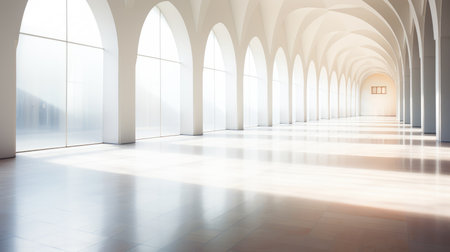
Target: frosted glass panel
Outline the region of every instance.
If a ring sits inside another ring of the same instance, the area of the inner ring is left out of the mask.
[[[253,78],[253,80],[251,84],[251,88],[250,93],[251,91],[250,100],[250,105],[251,103],[250,110],[250,125],[253,126],[258,126],[258,80],[257,78]]]
[[[347,86],[347,90],[346,99],[347,103],[346,108],[346,112],[347,116],[351,116],[351,96],[352,98],[351,89],[351,83],[348,83]]]
[[[226,129],[226,76],[225,72],[217,71],[215,73],[215,130],[222,130]]]
[[[244,127],[254,127],[258,125],[258,81],[255,63],[254,58],[252,52],[250,48],[248,48],[245,61],[244,76]]]
[[[179,63],[178,52],[174,37],[170,28],[165,18],[158,7],[154,7],[146,19],[142,29],[139,43],[138,58],[136,68],[136,134],[137,138],[144,138],[175,135],[179,135],[181,131],[180,85],[181,81],[180,78],[181,64]]]
[[[63,40],[67,39],[66,38],[66,1],[62,0],[28,0],[22,21],[21,28],[21,32],[36,35]]]
[[[280,85],[280,101],[279,99],[280,105],[280,123],[289,123],[289,87],[287,83],[288,82],[281,82]]]
[[[103,50],[84,46],[68,44],[68,68],[67,113],[67,121],[68,125],[67,130],[67,144],[68,146],[102,142],[103,102],[102,98],[103,96]]]
[[[326,74],[322,74],[320,81],[320,86],[319,95],[320,93],[319,101],[320,115],[320,119],[327,119],[328,117],[328,81],[326,77]]]
[[[311,120],[317,120],[317,109],[316,111],[317,105],[317,84],[314,78],[314,81],[308,82],[308,119]]]
[[[214,68],[217,70],[225,71],[225,66],[223,57],[221,48],[218,41],[216,37],[214,35]]]
[[[340,117],[342,117],[346,116],[346,109],[345,111],[346,103],[346,90],[345,81],[341,81],[339,93],[339,111]]]
[[[214,64],[215,64],[214,60],[215,44],[215,37],[213,33],[211,32],[208,38],[207,45],[206,44],[205,54],[204,67],[214,69]]]
[[[245,67],[244,74],[250,76],[257,76],[256,67],[253,55],[250,49],[247,50],[247,51],[245,63]]]
[[[276,125],[280,124],[280,82],[278,81],[273,81],[273,85],[272,90],[273,94],[273,98],[272,103],[273,101],[273,107],[272,111],[273,115],[272,122],[273,120],[273,125]]]
[[[214,99],[215,95],[214,83],[215,79],[214,74],[214,70],[204,69],[203,74],[203,131],[214,131],[215,105]]]
[[[244,127],[254,127],[258,125],[258,88],[257,90],[258,83],[258,79],[254,77],[246,76],[244,76]]]
[[[67,0],[68,30],[68,41],[99,47],[102,47],[102,43],[96,20],[86,0]]]
[[[296,117],[297,115],[296,111],[297,107],[296,108],[298,93],[298,84],[294,82],[292,88],[292,105],[293,103],[291,114],[292,118],[292,122],[296,122],[297,121]]]
[[[179,61],[177,46],[172,32],[166,20],[162,14],[161,17],[161,58],[168,60],[175,61]]]
[[[303,81],[299,80],[301,81],[297,84],[297,90],[296,94],[298,94],[298,95],[296,99],[296,120],[299,121],[303,121],[304,119],[304,88]]]
[[[137,60],[136,69],[136,137],[139,139],[160,136],[160,60],[138,56]]]
[[[204,131],[221,130],[226,129],[226,76],[223,58],[220,47],[214,32],[211,32],[208,39],[205,51],[204,70],[203,97],[203,108]]]
[[[66,54],[66,43],[33,37],[25,35],[20,35],[17,53],[17,150],[19,151],[48,148],[63,147],[66,145],[66,116],[65,112],[66,100],[66,62],[65,58]]]
[[[243,92],[244,100],[244,128],[249,127],[250,125],[250,86],[251,78],[247,76],[244,76]]]
[[[330,109],[331,117],[333,118],[337,118],[338,112],[338,105],[339,107],[338,100],[338,85],[336,77],[333,75],[331,82],[330,91]]]
[[[180,64],[166,61],[161,61],[161,128],[161,136],[180,135],[180,115],[181,117],[180,110]]]
[[[161,57],[160,48],[161,48],[160,43],[160,12],[158,8],[153,8],[147,17],[145,21],[141,32],[138,51],[138,54],[142,55],[155,57],[159,58]]]

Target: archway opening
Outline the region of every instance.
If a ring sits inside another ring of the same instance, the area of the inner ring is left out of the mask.
[[[339,86],[339,117],[342,118],[347,116],[346,111],[346,89],[347,91],[346,84],[347,83],[345,77],[346,76],[341,76],[341,78]]]
[[[338,118],[339,100],[339,90],[337,77],[336,72],[333,72],[331,77],[330,86],[330,117],[334,119],[337,118]]]
[[[305,104],[304,83],[304,79],[303,66],[301,58],[297,54],[294,65],[293,78],[293,103],[295,108],[293,112],[293,121],[302,122],[306,121],[305,120]]]
[[[266,124],[267,118],[267,81],[266,62],[263,48],[261,43],[258,38],[254,37],[250,42],[246,54],[244,70],[244,128],[253,127]]]
[[[180,102],[181,82],[181,61],[178,52],[176,40],[165,16],[159,7],[154,7],[148,15],[142,29],[139,44],[136,66],[136,138],[139,139],[164,136],[179,135],[181,132],[181,106]]]
[[[351,79],[348,79],[347,82],[346,100],[346,113],[347,117],[352,117],[352,113],[351,109],[352,105],[352,85],[353,83]]]
[[[258,84],[259,80],[256,69],[255,60],[252,50],[249,45],[249,47],[246,52],[244,71],[244,81],[243,85],[244,99],[244,128],[254,127],[258,126]]]
[[[307,79],[307,97],[308,111],[307,115],[308,121],[313,121],[318,119],[317,106],[317,77],[316,68],[314,62],[311,62],[309,66],[308,74]]]
[[[374,74],[366,79],[361,86],[360,91],[360,95],[361,99],[360,108],[361,108],[360,112],[362,116],[396,116],[396,86],[393,80],[388,76],[384,74]]]
[[[352,97],[351,110],[352,116],[356,116],[356,110],[357,104],[356,106],[357,97],[356,93],[357,91],[357,87],[356,83],[353,83],[352,92]]]
[[[206,46],[205,53],[203,73],[203,132],[223,130],[230,128],[235,128],[237,123],[236,67],[234,47],[229,32],[223,24],[216,24],[209,34]]]
[[[288,77],[287,62],[286,57],[284,51],[280,48],[277,53],[274,60],[272,90],[272,105],[273,125],[284,124],[289,124],[289,92]]]
[[[323,67],[320,74],[319,87],[319,101],[320,115],[320,119],[328,119],[329,117],[329,88],[328,75],[327,70]]]

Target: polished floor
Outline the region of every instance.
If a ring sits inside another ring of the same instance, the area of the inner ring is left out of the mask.
[[[136,144],[120,146],[98,145],[18,154],[16,159],[0,160],[0,251],[108,251],[231,251],[235,252],[336,251],[450,251],[450,146],[436,143],[434,136],[421,134],[420,130],[401,125],[392,118],[356,118],[235,131],[214,132],[201,137],[183,136],[140,141]]]

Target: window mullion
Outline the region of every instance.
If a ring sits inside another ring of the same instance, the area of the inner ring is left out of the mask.
[[[69,31],[68,22],[69,17],[68,16],[68,0],[66,0],[66,27],[65,37],[66,41],[65,40],[66,50],[66,59],[65,57],[66,63],[65,67],[66,69],[66,78],[65,103],[65,146],[68,147],[68,99],[69,79],[68,73],[69,61],[68,56],[69,58],[69,51],[68,53],[69,48],[68,39],[68,35]]]

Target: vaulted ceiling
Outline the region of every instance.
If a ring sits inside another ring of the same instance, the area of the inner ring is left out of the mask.
[[[396,80],[400,78],[403,64],[405,60],[404,55],[412,40],[414,21],[412,6],[422,6],[425,1],[396,0],[240,0],[230,0],[237,32],[242,36],[249,28],[246,23],[254,11],[261,12],[267,44],[271,50],[276,50],[276,42],[278,34],[284,34],[289,55],[301,55],[304,63],[314,61],[317,65],[325,67],[330,71],[334,71],[355,80],[361,80],[374,73],[384,73]],[[214,4],[214,0],[190,0],[200,17],[202,7],[206,13],[208,4]],[[285,33],[278,33],[281,29]]]

